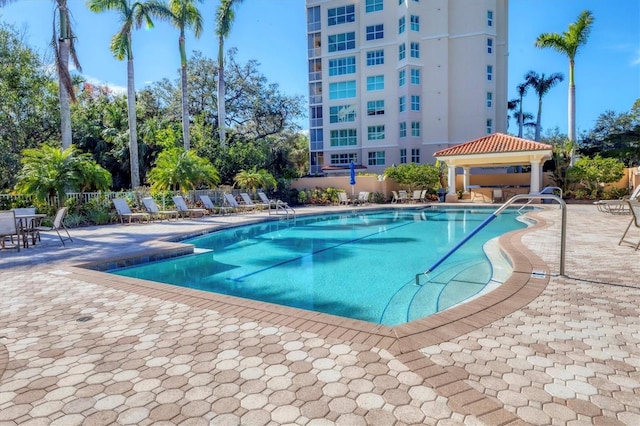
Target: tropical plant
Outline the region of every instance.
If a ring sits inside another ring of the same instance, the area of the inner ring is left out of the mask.
[[[570,165],[574,146],[574,142],[568,139],[564,139],[553,144],[552,153],[553,164],[552,175],[551,177],[556,186],[560,187],[564,192],[568,192],[571,181],[568,172]]]
[[[59,203],[63,205],[67,190],[86,190],[91,189],[104,190],[108,189],[111,183],[110,173],[96,164],[89,154],[82,153],[73,145],[65,149],[44,145],[37,149],[25,149],[22,153],[22,168],[18,175],[16,190],[20,193],[29,194],[42,201],[57,196]]]
[[[181,65],[180,71],[181,75],[182,125],[183,140],[185,152],[190,149],[190,133],[189,125],[190,121],[188,93],[187,86],[187,57],[185,43],[185,29],[190,28],[192,29],[196,38],[199,38],[202,31],[203,25],[202,15],[194,3],[203,1],[201,0],[169,0],[168,10],[164,11],[158,7],[158,17],[170,20],[173,25],[180,30],[179,41],[179,46]]]
[[[400,186],[405,186],[410,190],[418,188],[431,189],[437,189],[440,184],[440,168],[435,166],[434,164],[421,164],[410,163],[388,168],[384,171],[384,175],[389,178],[394,179]]]
[[[161,3],[153,1],[137,1],[133,4],[125,0],[88,0],[88,6],[91,11],[99,13],[107,11],[114,11],[118,13],[120,18],[121,28],[111,39],[110,49],[115,58],[119,60],[127,59],[127,99],[128,109],[131,185],[132,189],[140,186],[140,178],[138,154],[136,105],[135,94],[133,53],[132,44],[132,29],[141,27],[144,20],[148,29],[153,27],[152,16],[166,13],[166,6]]]
[[[542,105],[542,99],[555,85],[564,80],[564,76],[560,73],[553,73],[547,77],[544,73],[540,74],[534,71],[529,71],[525,76],[527,84],[533,88],[538,97],[538,107],[535,134],[535,141],[540,141]]]
[[[574,142],[576,138],[575,113],[575,85],[574,72],[575,58],[579,50],[587,41],[594,19],[590,11],[586,10],[581,12],[575,23],[570,24],[568,30],[562,34],[556,33],[544,33],[539,35],[536,40],[535,46],[541,48],[550,48],[555,50],[566,56],[569,60],[569,80],[568,103],[568,138]]]
[[[224,58],[224,41],[228,36],[231,30],[231,26],[235,18],[234,6],[243,0],[221,0],[216,13],[216,34],[218,37],[218,118],[220,144],[223,148],[226,144],[225,137],[226,108],[225,101]]]
[[[258,170],[256,166],[247,170],[242,170],[235,175],[234,179],[236,186],[241,188],[250,189],[255,192],[259,188],[267,190],[276,187],[276,180],[267,170],[263,169]]]
[[[588,192],[590,198],[598,198],[602,193],[605,184],[619,181],[624,175],[624,165],[621,161],[611,158],[604,158],[599,155],[597,155],[592,158],[587,157],[583,157],[577,160],[572,168],[569,169],[570,176],[576,181],[584,185]]]
[[[216,186],[220,180],[218,171],[208,160],[198,156],[193,150],[187,151],[176,147],[162,151],[158,156],[154,167],[148,172],[147,179],[150,184],[153,191],[175,190],[179,189],[184,192],[194,189],[204,185],[211,186]]]

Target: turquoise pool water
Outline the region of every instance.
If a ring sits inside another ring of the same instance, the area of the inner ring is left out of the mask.
[[[354,211],[343,213],[267,222],[228,229],[183,241],[197,246],[197,254],[110,271],[116,274],[316,311],[388,325],[397,325],[430,315],[459,303],[480,292],[491,279],[492,267],[482,248],[485,242],[509,231],[525,227],[515,211],[505,211],[465,244],[462,248],[426,277],[422,273],[494,211],[489,209],[427,209],[417,210]]]

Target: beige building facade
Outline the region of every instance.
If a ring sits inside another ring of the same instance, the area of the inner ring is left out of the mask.
[[[435,151],[497,132],[507,132],[507,109],[508,0],[306,0],[309,73],[310,174],[342,173],[352,161],[367,172],[381,174],[387,167],[407,163],[433,163]]]

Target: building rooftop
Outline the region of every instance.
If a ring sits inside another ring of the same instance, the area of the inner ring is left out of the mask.
[[[468,155],[494,153],[523,152],[551,150],[553,146],[501,133],[495,133],[468,142],[457,145],[435,152],[433,156],[438,157]]]

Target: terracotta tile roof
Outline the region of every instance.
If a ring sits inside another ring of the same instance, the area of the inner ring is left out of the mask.
[[[481,138],[457,145],[435,152],[433,156],[437,157],[480,154],[495,153],[519,152],[549,150],[553,149],[551,145],[520,138],[500,133],[495,133]]]

